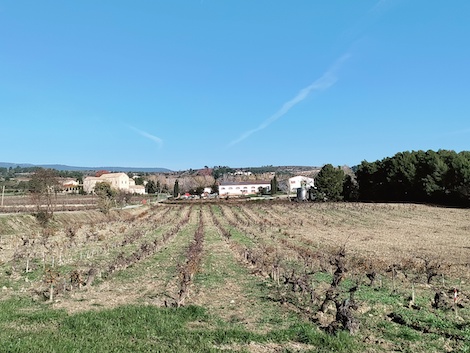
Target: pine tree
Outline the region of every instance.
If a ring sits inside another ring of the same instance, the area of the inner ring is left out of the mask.
[[[330,164],[326,164],[321,170],[317,176],[316,180],[317,190],[320,195],[324,195],[324,198],[329,201],[337,201],[342,200],[342,196],[343,186],[345,175],[343,170],[339,167],[335,168]]]

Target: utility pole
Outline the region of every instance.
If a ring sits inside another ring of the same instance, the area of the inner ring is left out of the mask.
[[[1,207],[3,207],[4,203],[4,199],[5,185],[3,185],[2,192],[1,203]]]

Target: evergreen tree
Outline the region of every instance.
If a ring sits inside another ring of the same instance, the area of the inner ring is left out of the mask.
[[[176,179],[173,190],[173,195],[174,197],[178,197],[180,193],[179,186],[179,181],[177,180]]]
[[[376,162],[371,163],[364,160],[358,167],[356,173],[356,177],[359,187],[359,195],[361,199],[369,200],[373,200],[377,199],[377,191],[379,184],[377,176],[378,167]]]
[[[273,179],[271,181],[271,195],[275,195],[277,192],[278,188],[278,184],[276,175],[274,175]]]
[[[345,175],[343,170],[339,167],[335,168],[330,164],[326,164],[320,171],[316,178],[317,192],[320,197],[329,201],[338,201],[342,199],[343,186]]]
[[[364,200],[382,201],[409,201],[430,202],[442,204],[470,205],[470,152],[466,151],[458,153],[454,151],[440,150],[436,152],[431,150],[425,151],[415,151],[398,153],[393,157],[370,163],[363,161],[358,167],[356,173],[360,191],[360,198]]]
[[[357,184],[350,175],[345,175],[342,194],[345,201],[357,201],[359,197],[359,189]]]
[[[147,194],[154,194],[158,192],[158,190],[157,186],[153,180],[149,180],[145,186]]]

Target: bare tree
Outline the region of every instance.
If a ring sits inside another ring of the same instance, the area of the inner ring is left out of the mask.
[[[30,189],[29,187],[33,202],[36,206],[36,215],[38,219],[42,224],[46,224],[51,217],[52,219],[56,201],[56,195],[59,190],[58,174],[56,170],[50,169],[44,169],[40,168],[34,173],[30,181]]]
[[[112,189],[110,184],[106,182],[100,182],[95,184],[94,192],[98,195],[99,199],[99,207],[100,211],[106,214],[108,214],[109,210],[111,209],[113,205],[113,201],[115,200],[116,192],[116,191]]]

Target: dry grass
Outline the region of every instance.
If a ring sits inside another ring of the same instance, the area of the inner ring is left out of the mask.
[[[470,239],[468,230],[470,226],[470,210],[434,207],[423,205],[395,204],[318,204],[305,207],[296,207],[295,220],[289,227],[289,233],[295,237],[300,236],[306,239],[330,245],[346,244],[348,250],[357,254],[362,257],[371,257],[378,258],[386,262],[394,262],[401,258],[405,259],[420,256],[426,256],[438,259],[460,269],[470,262]],[[284,205],[277,207],[276,212],[285,212]],[[300,219],[305,219],[304,226],[299,225]]]

